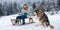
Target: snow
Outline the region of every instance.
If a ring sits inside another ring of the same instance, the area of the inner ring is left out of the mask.
[[[57,15],[47,15],[49,19],[51,25],[52,25],[56,28],[52,29],[48,28],[50,27],[42,27],[44,26],[40,25],[39,24],[39,22],[37,18],[34,16],[33,17],[34,22],[37,22],[32,24],[27,25],[17,26],[12,26],[11,19],[15,19],[18,15],[16,13],[15,15],[3,16],[0,18],[0,30],[60,30],[60,15],[55,14]],[[26,22],[28,22],[28,19],[26,19]],[[38,27],[35,25],[39,25]]]

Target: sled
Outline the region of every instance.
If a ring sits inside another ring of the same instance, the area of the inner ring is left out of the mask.
[[[17,20],[19,25],[20,22],[21,24],[21,19],[11,19],[11,23],[14,25],[17,24],[16,22]]]
[[[22,23],[21,19],[16,19],[11,19],[12,26],[13,25],[22,25]],[[36,22],[29,22],[30,23],[25,23],[25,25],[31,24]],[[32,19],[28,20],[30,21]],[[17,20],[17,24],[16,21],[16,20]]]
[[[32,24],[36,22],[31,22],[29,23],[25,23],[24,25],[25,25],[27,25]],[[22,25],[24,24],[16,24],[12,26],[24,26]]]

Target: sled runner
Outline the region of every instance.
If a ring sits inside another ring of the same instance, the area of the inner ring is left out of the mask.
[[[36,22],[31,22],[29,23],[25,23],[24,25],[25,25],[27,25],[32,24]],[[24,26],[22,25],[24,24],[16,24],[12,26]]]
[[[21,24],[21,19],[11,19],[11,22],[14,26],[16,24]],[[16,22],[17,20],[17,23]]]
[[[11,23],[14,25],[22,25],[22,23],[21,19],[11,19]],[[27,24],[31,24],[36,22],[30,22],[32,19],[29,18],[29,23],[24,23]],[[17,20],[17,24],[16,22]]]

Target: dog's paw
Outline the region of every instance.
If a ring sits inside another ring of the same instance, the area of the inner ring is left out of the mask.
[[[54,29],[54,26],[50,25],[50,28],[53,29]]]

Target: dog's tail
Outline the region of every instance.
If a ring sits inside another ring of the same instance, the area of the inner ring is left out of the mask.
[[[52,25],[49,26],[51,27],[49,28],[54,29],[54,26]]]

